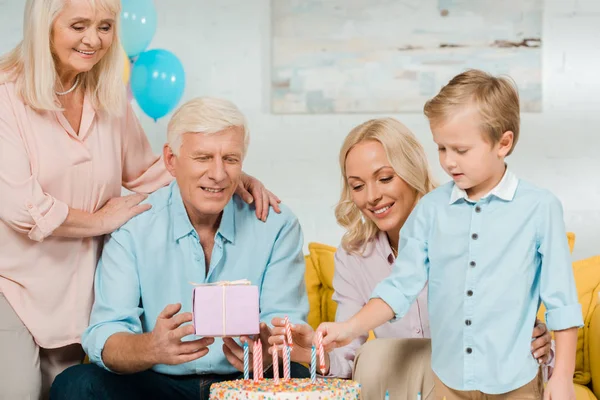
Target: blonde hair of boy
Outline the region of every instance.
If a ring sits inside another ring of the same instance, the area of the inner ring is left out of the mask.
[[[56,68],[51,49],[51,35],[53,23],[68,1],[62,0],[26,0],[23,27],[23,39],[14,49],[0,57],[0,83],[15,82],[17,93],[25,104],[38,111],[63,111],[55,92],[55,85],[58,80]],[[119,16],[121,9],[120,0],[88,0],[94,10],[98,8],[106,9],[115,16],[113,42],[104,57],[89,71],[81,74],[80,78],[93,107],[97,110],[105,111],[110,115],[123,115],[126,97],[122,74],[124,62],[119,39]]]
[[[436,96],[425,103],[424,113],[432,126],[442,123],[459,109],[470,106],[475,106],[481,120],[481,128],[487,139],[493,145],[499,141],[505,132],[509,131],[513,132],[513,144],[507,155],[511,154],[519,138],[520,120],[520,110],[518,90],[513,80],[508,77],[496,77],[479,70],[472,69],[458,75],[451,79],[448,84],[444,86]]]
[[[375,223],[368,218],[363,218],[361,212],[352,200],[350,187],[346,178],[346,158],[351,149],[358,144],[365,141],[378,141],[383,147],[389,161],[396,174],[417,192],[417,200],[435,188],[434,180],[431,174],[425,153],[423,148],[414,135],[408,128],[397,120],[392,118],[384,118],[370,120],[354,128],[347,136],[340,151],[339,160],[342,177],[342,190],[340,199],[335,209],[335,214],[338,224],[346,229],[341,245],[347,252],[363,255],[368,243],[375,238],[379,231]]]
[[[243,156],[245,156],[249,142],[249,133],[245,116],[241,112],[236,105],[227,100],[208,97],[199,97],[191,100],[185,103],[176,110],[169,122],[167,129],[167,141],[172,152],[177,156],[179,155],[183,134],[188,133],[213,134],[234,127],[238,127],[242,128],[243,140],[244,145],[243,152]]]

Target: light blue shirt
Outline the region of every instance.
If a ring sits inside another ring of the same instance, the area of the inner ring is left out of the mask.
[[[223,211],[212,252],[208,274],[206,274],[204,253],[197,234],[186,213],[178,186],[174,183],[151,194],[147,200],[153,206],[150,210],[134,218],[112,234],[106,243],[95,275],[95,301],[91,315],[90,325],[83,335],[82,344],[91,361],[105,368],[101,356],[106,340],[116,332],[140,333],[152,331],[159,313],[169,304],[182,303],[182,312],[192,310],[192,282],[201,283],[247,279],[259,288],[260,320],[270,324],[272,317],[288,315],[292,322],[301,323],[306,320],[308,304],[304,280],[305,265],[302,250],[303,240],[300,226],[296,218],[287,207],[281,206],[281,214],[270,212],[266,222],[257,219],[253,209],[236,196],[232,198]],[[180,365],[156,365],[153,369],[158,372],[175,375],[213,373],[224,374],[236,372],[222,353],[222,340],[217,338],[206,356],[194,361]]]
[[[478,390],[488,394],[500,394],[519,388],[534,379],[539,367],[530,350],[533,328],[541,300],[547,308],[546,321],[549,330],[561,330],[584,325],[575,286],[561,205],[558,199],[549,192],[518,179],[508,170],[497,187],[477,202],[469,200],[466,193],[450,182],[424,196],[412,212],[400,233],[399,251],[392,274],[377,286],[372,296],[384,300],[395,311],[395,318],[401,318],[428,281],[429,287],[428,301],[432,342],[432,368],[444,384],[456,390]]]

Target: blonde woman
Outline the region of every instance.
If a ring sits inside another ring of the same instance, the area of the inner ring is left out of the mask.
[[[0,398],[36,398],[46,394],[55,376],[69,366],[80,362],[84,355],[80,345],[80,336],[87,327],[93,299],[93,278],[103,236],[150,207],[139,203],[150,193],[173,180],[160,158],[154,155],[138,121],[128,103],[121,78],[122,62],[118,33],[120,0],[28,0],[25,5],[24,34],[21,44],[0,59],[0,352]],[[245,176],[245,184],[256,199],[256,214],[264,221],[270,201],[277,209],[277,200],[255,179]],[[122,186],[137,193],[121,198]],[[251,195],[240,187],[239,192],[249,203]]]
[[[419,199],[434,188],[435,184],[430,172],[423,148],[408,128],[395,119],[386,118],[367,121],[353,129],[346,138],[341,149],[339,158],[343,184],[341,197],[336,209],[337,222],[347,230],[335,255],[334,298],[338,305],[335,321],[345,321],[354,315],[367,303],[376,285],[390,274],[397,254],[400,230]],[[395,399],[414,400],[420,391],[423,399],[433,399],[433,375],[430,365],[431,348],[427,306],[427,287],[425,287],[404,318],[394,322],[388,322],[374,330],[377,340],[366,343],[367,335],[360,337],[345,347],[336,349],[326,355],[327,375],[345,378],[352,377],[362,384],[362,399],[383,399],[387,389]],[[309,325],[294,325],[293,329],[294,341],[292,360],[298,362],[310,362],[310,348],[314,339],[314,333]],[[543,323],[539,323],[534,330],[533,352],[538,360],[547,361],[550,351],[550,336]],[[283,340],[283,321],[275,318],[271,343],[281,344]]]

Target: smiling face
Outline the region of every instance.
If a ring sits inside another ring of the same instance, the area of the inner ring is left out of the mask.
[[[164,149],[164,157],[167,168],[176,179],[187,211],[192,221],[209,217],[219,216],[235,192],[241,177],[244,146],[244,136],[242,127],[232,127],[213,134],[193,133],[183,133],[179,155],[175,156],[167,144]]]
[[[363,214],[367,218],[373,221],[379,229],[393,236],[397,234],[412,210],[417,200],[417,191],[397,175],[389,161],[383,145],[379,141],[367,140],[357,144],[348,152],[345,165],[346,179],[350,189],[352,200]]]
[[[451,118],[431,126],[434,140],[438,147],[440,165],[452,178],[459,188],[466,191],[467,195],[473,200],[478,200],[494,188],[502,178],[505,168],[504,159],[512,147],[513,139],[513,133],[509,131],[504,133],[499,141],[493,144],[486,137],[482,130],[477,108],[472,106],[457,111]]]
[[[52,26],[51,45],[53,55],[59,75],[70,74],[76,74],[89,71],[99,62],[109,49],[114,40],[114,27],[116,16],[102,7],[93,8],[88,0],[67,0],[64,7],[55,20]]]

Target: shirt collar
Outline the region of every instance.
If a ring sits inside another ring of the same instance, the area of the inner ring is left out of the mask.
[[[395,258],[391,247],[389,241],[387,234],[383,231],[380,231],[376,239],[376,247],[383,256],[388,262],[391,266],[394,262]]]
[[[180,190],[175,180],[170,184],[171,188],[171,214],[173,233],[173,239],[176,241],[190,234],[195,233],[195,229],[191,223],[181,197]],[[235,220],[234,216],[235,208],[235,202],[233,196],[223,210],[217,234],[221,236],[229,242],[234,243],[235,233]]]
[[[489,192],[481,198],[484,199],[490,196],[494,196],[506,201],[512,201],[516,192],[518,184],[518,179],[515,174],[507,168],[504,175],[500,182]],[[474,202],[469,199],[467,193],[454,184],[451,194],[449,204],[453,204],[463,198],[465,201]]]

